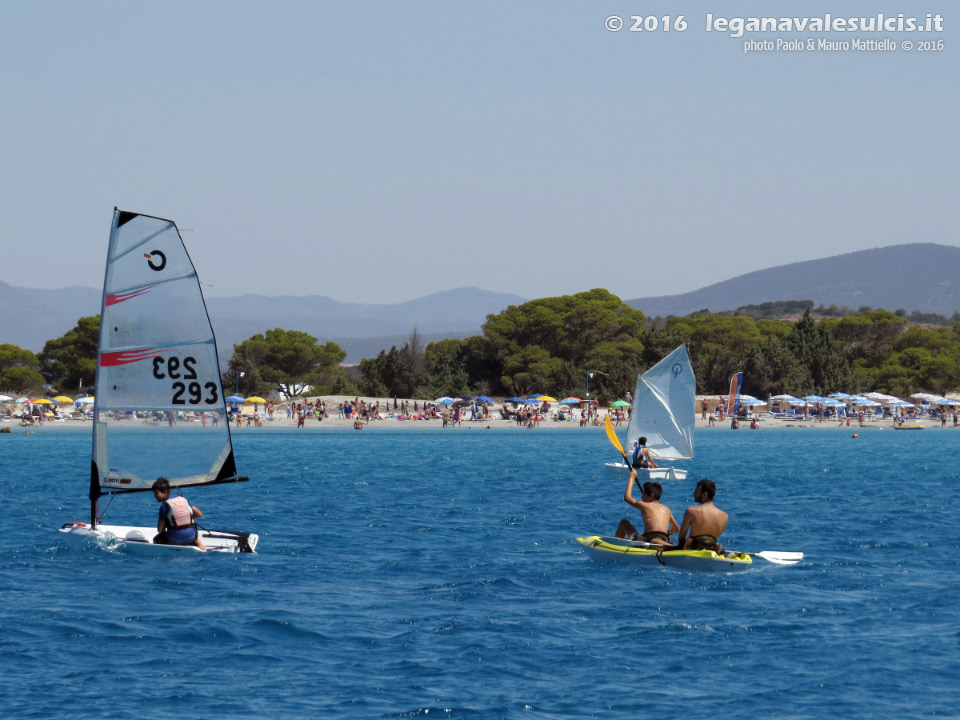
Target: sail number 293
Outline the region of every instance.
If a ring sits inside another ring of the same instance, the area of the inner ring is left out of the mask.
[[[219,403],[218,385],[214,382],[201,383],[197,381],[196,364],[196,359],[190,355],[182,358],[175,356],[155,357],[153,361],[153,375],[156,379],[163,380],[168,379],[173,380],[171,387],[173,394],[170,403],[183,405],[188,404],[193,405],[204,404],[211,405]]]

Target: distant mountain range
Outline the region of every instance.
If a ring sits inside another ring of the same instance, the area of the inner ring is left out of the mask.
[[[279,327],[304,331],[324,341],[335,341],[348,352],[346,362],[355,363],[393,345],[402,346],[415,326],[425,342],[478,334],[487,314],[496,314],[510,305],[526,302],[521,296],[486,291],[475,288],[460,288],[397,304],[342,303],[323,296],[273,296],[253,295],[207,298],[208,311],[216,333],[222,361],[230,357],[234,345],[266,330]],[[100,309],[101,293],[99,289],[76,287],[53,290],[14,287],[0,280],[0,343],[10,343],[38,352],[48,340],[61,336],[75,326],[79,317],[97,315]]]
[[[716,313],[748,305],[781,300],[811,300],[816,304],[847,306],[854,310],[864,306],[951,315],[960,308],[960,248],[929,243],[891,246],[780,266],[743,275],[691,292],[677,295],[634,299],[625,301],[650,317],[688,314],[705,308]],[[247,295],[207,299],[208,309],[217,334],[222,360],[229,358],[233,345],[275,327],[305,331],[324,341],[334,340],[349,353],[345,362],[355,363],[393,345],[402,346],[416,325],[425,342],[478,334],[487,315],[498,313],[510,305],[525,302],[520,296],[486,291],[475,288],[460,288],[393,305],[344,303],[322,296],[275,296]],[[39,352],[47,340],[59,337],[75,326],[79,317],[98,314],[101,290],[79,286],[50,290],[15,287],[0,281],[0,343],[10,343]]]
[[[950,316],[960,308],[960,248],[930,243],[916,243],[890,246],[779,266],[742,275],[692,292],[677,295],[632,299],[624,302],[650,316],[686,315],[702,309],[719,312],[753,304],[782,300],[811,300],[816,304],[845,306],[855,310],[863,306],[893,311],[900,309]]]

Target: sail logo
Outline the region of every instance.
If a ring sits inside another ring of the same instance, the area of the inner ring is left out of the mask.
[[[147,349],[130,351],[122,351],[107,353],[101,353],[100,362],[100,367],[114,367],[137,362],[142,360],[160,357],[164,351],[152,348]]]
[[[155,286],[150,286],[140,289],[128,292],[107,295],[105,299],[105,305],[110,306],[121,303],[139,296],[150,291]]]
[[[149,267],[155,271],[162,271],[166,265],[166,257],[164,253],[158,250],[154,250],[149,253],[145,253],[144,256],[148,261]],[[159,260],[157,264],[155,264],[153,258],[155,255]]]

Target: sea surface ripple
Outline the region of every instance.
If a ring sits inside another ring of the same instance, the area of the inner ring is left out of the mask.
[[[718,482],[718,504],[732,514],[724,544],[733,549],[803,551],[807,558],[794,568],[759,562],[749,572],[710,574],[592,562],[574,541],[577,536],[612,533],[621,517],[637,514],[623,503],[621,482],[606,478],[601,464],[616,459],[604,435],[594,429],[535,431],[477,427],[452,430],[233,433],[237,462],[250,483],[187,490],[211,527],[256,531],[261,537],[257,556],[149,557],[64,545],[55,531],[63,522],[88,519],[89,429],[7,435],[0,443],[0,499],[5,513],[0,545],[0,716],[23,718],[418,718],[598,718],[712,716],[747,718],[894,718],[957,717],[960,706],[960,575],[952,561],[960,555],[956,502],[960,432],[934,429],[915,432],[781,429],[700,432],[689,481],[665,483],[664,500],[679,518],[701,476]],[[148,493],[118,498],[109,509],[108,522],[153,525],[157,507]]]

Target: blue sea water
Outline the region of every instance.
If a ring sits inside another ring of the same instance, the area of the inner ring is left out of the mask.
[[[521,430],[515,428],[397,431],[386,426],[357,432],[240,431],[233,434],[238,466],[251,482],[185,492],[204,512],[208,526],[260,532],[259,555],[147,557],[62,545],[55,530],[64,522],[88,517],[89,429],[13,434],[0,438],[0,506],[5,512],[0,549],[0,716],[14,718],[433,718],[659,718],[707,716],[749,718],[894,718],[957,717],[960,712],[960,581],[960,527],[955,520],[960,431],[931,429],[917,432],[822,430],[700,431],[689,481],[665,483],[664,500],[679,518],[700,476],[717,481],[717,503],[732,515],[724,543],[731,549],[804,551],[807,557],[799,566],[783,568],[760,561],[749,572],[710,574],[592,562],[574,541],[578,535],[611,534],[620,518],[636,513],[622,502],[623,486],[605,477],[601,463],[615,459],[601,429]],[[107,522],[153,525],[157,507],[148,493],[115,500]]]

